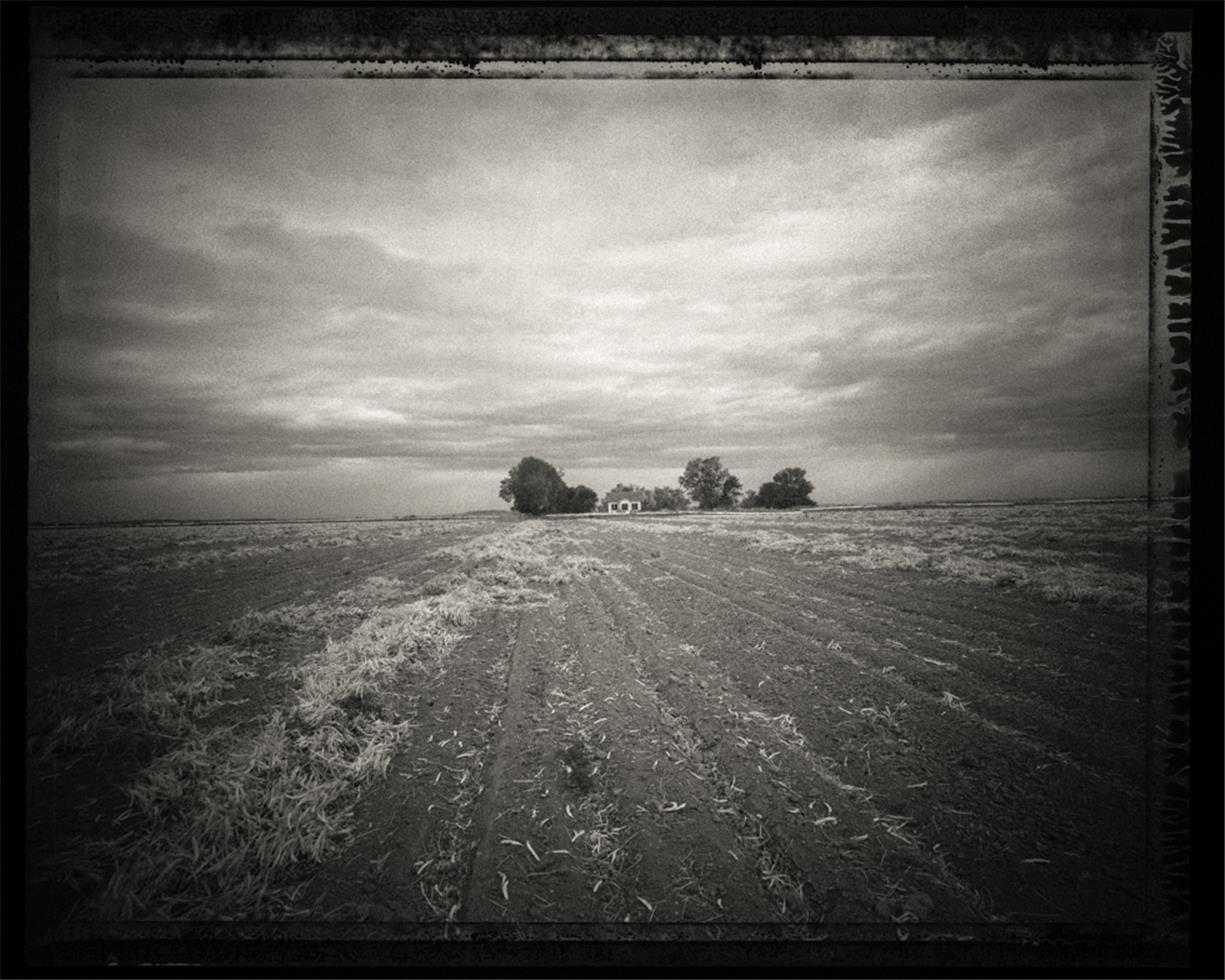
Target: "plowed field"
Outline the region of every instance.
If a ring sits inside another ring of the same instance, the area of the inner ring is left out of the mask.
[[[449,935],[584,936],[585,924],[653,923],[715,938],[790,925],[797,935],[960,935],[975,924],[1138,923],[1147,919],[1146,786],[1146,512],[1140,502],[1059,506],[510,522],[480,521],[226,528],[38,529],[31,532],[27,838],[32,942],[77,924],[159,919],[398,923]]]

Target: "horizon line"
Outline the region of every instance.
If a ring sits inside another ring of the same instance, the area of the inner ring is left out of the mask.
[[[523,516],[508,506],[504,509],[488,508],[438,514],[408,514],[400,516],[304,517],[187,517],[162,518],[136,517],[101,519],[27,520],[27,528],[44,527],[92,527],[134,525],[280,524],[359,523],[453,520],[492,515],[505,516]],[[1179,499],[1168,495],[1133,494],[1100,496],[1000,498],[976,498],[819,503],[813,507],[784,509],[777,512],[796,511],[895,509],[914,509],[963,506],[1016,506],[1046,504],[1102,503],[1133,501],[1157,502]],[[707,512],[695,507],[688,507],[684,510],[658,513],[746,513],[751,511],[740,508],[719,508]],[[759,509],[768,514],[772,509]]]

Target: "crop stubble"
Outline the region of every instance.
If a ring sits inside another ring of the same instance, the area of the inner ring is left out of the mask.
[[[564,936],[619,922],[730,937],[769,923],[816,934],[958,934],[967,923],[1134,922],[1144,920],[1144,597],[1135,595],[1145,518],[1141,505],[940,513],[928,523],[917,513],[460,524],[416,530],[411,538],[328,529],[330,543],[272,550],[252,532],[244,551],[196,542],[201,558],[176,567],[130,540],[119,572],[99,556],[93,580],[54,572],[72,551],[46,549],[30,604],[34,690],[57,693],[54,711],[32,695],[29,752],[31,883],[46,930],[67,919],[263,917],[396,923],[453,935]],[[298,846],[254,813],[238,859],[225,861],[227,830],[215,841],[211,876],[185,857],[173,886],[131,863],[160,849],[205,849],[207,832],[183,814],[216,794],[208,779],[234,781],[253,739],[268,738],[269,717],[297,733],[285,785],[320,794],[312,846]],[[191,777],[175,761],[184,741],[223,746]],[[67,599],[84,595],[68,650],[61,650]],[[159,772],[177,806],[141,803]],[[143,619],[119,615],[146,589],[157,599]],[[142,707],[114,714],[123,677]],[[1059,574],[1092,590],[1051,589]]]

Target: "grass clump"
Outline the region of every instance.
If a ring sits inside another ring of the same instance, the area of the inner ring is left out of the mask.
[[[257,732],[236,737],[235,726],[206,733],[155,760],[129,789],[130,806],[121,819],[141,818],[153,829],[118,841],[117,868],[101,894],[97,910],[104,918],[183,919],[233,918],[283,912],[295,890],[275,884],[276,872],[300,860],[321,860],[353,833],[346,818],[363,784],[386,773],[395,745],[410,726],[360,714],[336,717],[312,726],[298,714],[276,711]]]
[[[1146,599],[1147,578],[1137,573],[1113,570],[1079,556],[1074,564],[1063,565],[1058,559],[1062,553],[1043,547],[1018,547],[1000,543],[988,528],[932,525],[913,527],[897,526],[865,526],[858,535],[832,531],[806,536],[768,528],[735,529],[713,525],[705,533],[731,538],[755,550],[825,557],[840,564],[873,570],[930,571],[946,579],[1001,589],[1014,587],[1039,593],[1047,601],[1068,604],[1093,604],[1117,609],[1144,610]],[[897,535],[901,540],[881,540],[886,534]]]
[[[120,820],[141,818],[145,830],[117,850],[118,866],[102,895],[100,911],[113,917],[222,918],[283,913],[293,894],[273,886],[279,871],[300,860],[320,861],[351,836],[350,815],[363,785],[386,774],[392,755],[413,724],[398,719],[390,692],[405,673],[428,669],[454,646],[471,620],[473,605],[451,594],[380,611],[341,640],[329,639],[322,650],[292,672],[298,686],[289,705],[278,710],[254,732],[240,725],[197,734],[186,743],[156,758],[128,789],[130,805]]]
[[[463,564],[462,574],[482,586],[523,589],[536,584],[559,585],[594,574],[602,574],[623,566],[613,565],[587,554],[561,554],[558,549],[548,547],[548,538],[568,540],[568,530],[552,525],[522,524],[510,532],[497,532],[475,538],[470,541],[441,549],[439,553],[460,559]]]
[[[465,571],[432,580],[417,600],[384,608],[378,606],[401,591],[395,580],[372,580],[331,608],[365,617],[343,637],[328,636],[322,649],[288,672],[294,686],[286,702],[262,722],[229,725],[202,732],[195,723],[215,690],[165,668],[130,684],[150,718],[160,719],[177,705],[182,744],[156,758],[128,787],[129,806],[120,819],[137,827],[114,844],[116,866],[95,906],[97,914],[110,918],[212,919],[287,915],[295,895],[281,873],[296,862],[322,860],[352,837],[352,809],[365,785],[386,775],[392,757],[414,726],[402,710],[412,699],[398,692],[412,675],[431,676],[444,669],[447,656],[482,611],[500,604],[542,601],[548,597],[527,583],[554,583],[605,569],[595,558],[552,555],[533,534],[494,534],[449,551],[465,560]],[[267,632],[335,621],[325,608],[310,606],[249,615],[234,635],[250,640]],[[195,652],[195,668],[229,676],[245,671],[245,654],[227,648]]]
[[[36,762],[132,733],[180,737],[195,731],[198,720],[226,703],[222,696],[241,679],[257,676],[254,662],[260,655],[254,650],[239,650],[229,645],[194,646],[174,655],[165,644],[126,656],[109,672],[92,684],[85,683],[71,687],[61,684],[51,689],[58,693],[53,702],[56,716],[45,724],[42,734],[32,734],[28,745]]]
[[[758,551],[821,559],[844,566],[876,570],[926,571],[950,580],[996,589],[1015,588],[1037,593],[1049,602],[1077,605],[1088,604],[1140,612],[1146,606],[1147,578],[1135,569],[1134,547],[1162,525],[1158,514],[1147,512],[1143,502],[1123,501],[1092,505],[1016,505],[989,508],[950,506],[935,508],[826,512],[810,518],[779,514],[734,513],[704,516],[704,521],[621,524],[594,522],[589,533],[686,534],[725,538]]]
[[[324,600],[303,604],[286,604],[267,610],[250,610],[229,625],[221,636],[222,641],[244,647],[260,647],[269,645],[296,634],[330,634],[360,621],[378,609],[404,598],[408,589],[400,579],[373,576],[353,588],[340,591]]]
[[[253,651],[222,645],[191,648],[178,656],[165,656],[163,648],[124,658],[120,666],[120,680],[115,696],[107,702],[108,715],[121,722],[134,718],[140,727],[163,734],[180,735],[193,729],[195,721],[223,703],[221,695],[239,679],[254,677],[257,673],[252,663],[259,655]]]
[[[1145,577],[1134,573],[1114,572],[1091,566],[1066,567],[1057,564],[1051,568],[1042,569],[1034,578],[1034,585],[1040,588],[1044,597],[1051,601],[1077,604],[1086,603],[1139,610],[1145,609],[1147,581]]]

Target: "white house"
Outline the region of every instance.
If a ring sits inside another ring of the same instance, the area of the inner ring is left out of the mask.
[[[604,504],[608,513],[628,513],[642,511],[646,498],[646,493],[642,491],[632,491],[617,490],[606,493]]]

